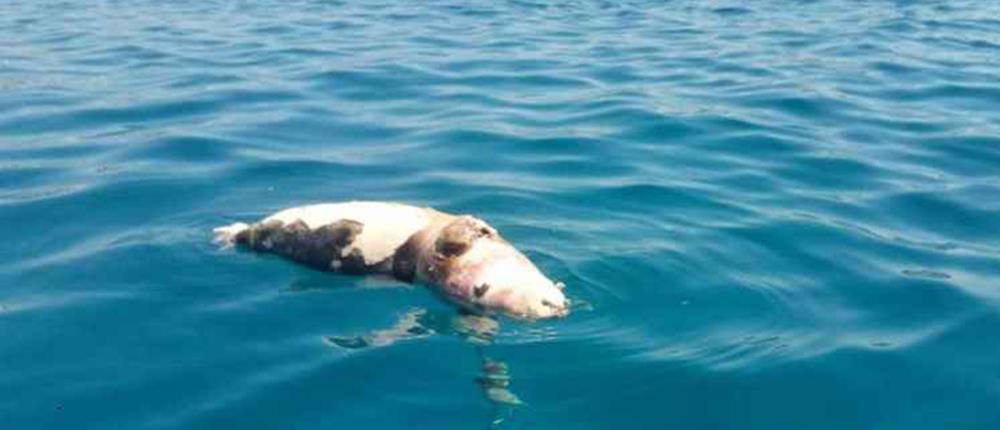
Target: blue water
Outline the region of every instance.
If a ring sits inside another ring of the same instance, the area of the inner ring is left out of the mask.
[[[1000,3],[992,1],[420,1],[9,1],[0,2],[0,423],[2,429],[472,429],[1000,429],[1000,29]],[[480,332],[429,291],[392,282],[319,273],[265,256],[219,250],[210,243],[211,227],[314,201],[397,200],[485,218],[567,288],[575,309],[567,320],[526,323],[504,319]],[[418,315],[422,334],[364,348],[339,347],[329,339],[387,330],[408,316]]]

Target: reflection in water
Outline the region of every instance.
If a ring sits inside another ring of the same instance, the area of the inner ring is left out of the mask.
[[[399,340],[418,337],[425,337],[435,332],[419,322],[428,312],[424,309],[414,309],[405,313],[394,326],[388,329],[379,330],[360,336],[330,336],[325,339],[335,345],[343,348],[356,349],[371,347],[387,346]]]
[[[514,410],[509,407],[522,405],[521,400],[508,388],[510,384],[510,376],[508,367],[506,363],[492,359],[484,355],[483,349],[480,345],[477,349],[482,365],[482,374],[477,379],[487,398],[493,406],[489,428],[498,429]]]
[[[480,345],[488,345],[492,343],[494,338],[499,331],[499,322],[490,317],[480,315],[465,313],[461,313],[450,318],[450,326],[454,334],[468,342]]]
[[[498,428],[506,419],[503,415],[509,415],[510,409],[504,406],[517,406],[524,403],[510,389],[511,377],[507,363],[487,356],[484,348],[490,345],[499,331],[499,321],[486,316],[464,313],[443,315],[429,312],[425,309],[417,308],[404,313],[390,329],[378,330],[361,336],[326,336],[328,342],[341,348],[356,349],[387,346],[399,341],[425,337],[435,334],[454,335],[474,345],[481,364],[481,374],[475,379],[483,390],[485,397],[494,405],[490,428]]]

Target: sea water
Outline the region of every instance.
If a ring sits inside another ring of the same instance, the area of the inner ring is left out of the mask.
[[[565,0],[297,1],[5,0],[0,5],[0,421],[2,429],[868,429],[1000,429],[1000,3],[992,1],[627,1]],[[567,319],[532,323],[465,316],[427,289],[390,280],[319,273],[272,257],[219,249],[210,243],[212,226],[256,219],[289,206],[342,200],[389,200],[479,216],[496,227],[552,277],[564,282],[575,307]]]

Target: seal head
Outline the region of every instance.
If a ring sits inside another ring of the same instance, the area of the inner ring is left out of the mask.
[[[530,260],[499,235],[497,231],[481,220],[470,216],[459,216],[441,229],[435,240],[426,265],[422,265],[422,278],[440,286],[448,297],[462,305],[480,312],[501,311],[517,318],[536,319],[567,316],[569,312],[569,303],[562,291],[561,286],[544,276]]]

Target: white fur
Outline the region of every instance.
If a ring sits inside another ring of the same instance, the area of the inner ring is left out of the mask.
[[[286,209],[267,217],[262,221],[278,220],[288,223],[300,220],[312,229],[344,219],[354,220],[363,224],[362,232],[344,252],[345,256],[355,248],[359,249],[367,264],[375,264],[392,255],[411,235],[427,226],[432,219],[427,210],[421,208],[394,203],[376,202],[347,202],[318,204]]]

